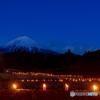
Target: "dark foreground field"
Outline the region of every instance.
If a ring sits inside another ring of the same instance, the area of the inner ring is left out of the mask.
[[[0,100],[100,100],[100,96],[96,97],[72,97],[74,98],[70,97],[70,96],[68,92],[62,91],[52,91],[54,90],[50,91],[46,91],[38,90],[39,91],[33,90],[0,90]]]

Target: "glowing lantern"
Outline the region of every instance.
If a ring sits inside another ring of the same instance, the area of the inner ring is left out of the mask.
[[[46,91],[46,86],[47,88],[46,84],[43,84],[43,90]]]
[[[17,88],[16,84],[13,84],[13,88],[16,89]]]
[[[69,86],[67,85],[69,84],[65,84],[65,91],[68,91]]]
[[[47,81],[45,79],[42,81]]]
[[[24,82],[24,80],[21,81]]]
[[[95,91],[97,90],[97,86],[95,85],[93,85],[94,92]]]
[[[36,79],[36,82],[38,82],[38,79]]]
[[[34,80],[31,80],[31,82],[34,82]]]
[[[28,83],[30,80],[27,80]]]
[[[59,82],[63,82],[63,80],[61,79],[59,79]]]

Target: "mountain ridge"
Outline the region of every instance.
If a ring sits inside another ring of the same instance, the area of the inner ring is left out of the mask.
[[[2,47],[1,45],[0,50],[0,51],[4,53],[10,52],[14,52],[15,50],[19,50],[20,49],[21,51],[25,51],[24,50],[28,52],[32,52],[35,53],[36,49],[39,53],[50,54],[54,54],[52,55],[60,54],[55,51],[48,49],[44,46],[32,39],[26,36],[22,36],[20,37],[19,37],[6,44],[4,44],[6,45]]]

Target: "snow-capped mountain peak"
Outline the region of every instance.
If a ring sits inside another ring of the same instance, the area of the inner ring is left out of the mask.
[[[13,46],[17,48],[18,47],[24,47],[29,49],[30,51],[33,47],[40,48],[38,49],[43,48],[44,48],[44,47],[32,39],[26,36],[21,36],[23,37],[20,37],[8,43],[6,46],[10,47]]]
[[[20,49],[21,51],[25,51],[24,50],[28,52],[33,52],[34,54],[36,50],[41,53],[48,54],[55,54],[53,55],[60,54],[56,52],[48,49],[44,46],[30,38],[26,36],[22,36],[22,37],[17,38],[14,40],[13,40],[5,45],[3,48],[0,48],[0,51],[4,53],[9,52],[14,52],[15,50],[19,50]]]

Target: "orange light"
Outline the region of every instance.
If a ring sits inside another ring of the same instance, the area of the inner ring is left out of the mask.
[[[16,84],[13,84],[13,88],[16,89],[17,88]]]
[[[21,81],[24,82],[24,80]]]
[[[59,82],[63,82],[63,80],[61,79],[59,79]]]
[[[7,69],[6,72],[9,72]]]
[[[95,85],[93,85],[94,92],[95,91],[97,90],[97,86]]]
[[[68,89],[69,86],[66,84],[65,85]]]
[[[45,79],[42,81],[47,81]]]
[[[65,91],[68,91],[69,86],[67,85],[69,84],[65,84]]]
[[[38,82],[38,79],[36,79],[36,82]]]
[[[27,80],[28,83],[30,80]]]
[[[43,84],[43,87],[46,87],[46,84]]]
[[[46,84],[43,84],[43,90],[46,91],[46,86],[47,88]]]
[[[34,80],[31,80],[31,82],[34,82]]]

